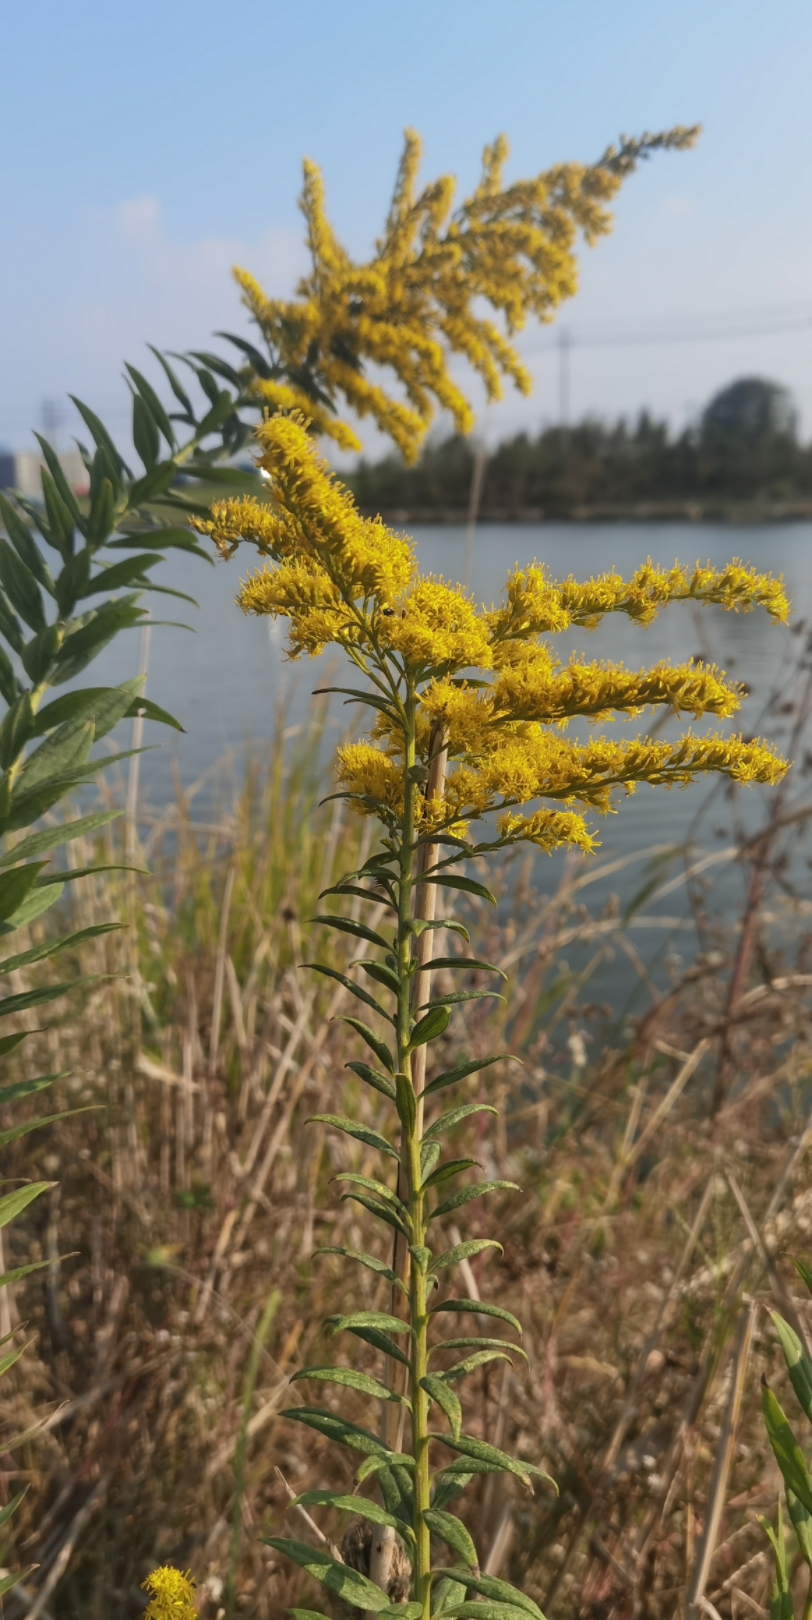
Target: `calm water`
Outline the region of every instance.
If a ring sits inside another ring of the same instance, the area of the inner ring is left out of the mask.
[[[186,728],[183,736],[147,725],[145,741],[156,746],[141,762],[141,803],[159,807],[173,797],[175,774],[188,786],[230,753],[238,775],[250,748],[261,748],[272,735],[280,705],[290,734],[305,721],[311,688],[324,684],[333,656],[290,664],[283,656],[283,629],[269,620],[246,620],[232,602],[239,577],[251,564],[248,556],[215,567],[174,555],[155,578],[195,595],[198,609],[156,595],[151,602],[155,617],[184,619],[193,632],[155,625],[150,637],[148,694],[173,712]],[[476,533],[470,583],[477,599],[495,601],[509,567],[539,559],[555,577],[583,577],[613,568],[628,577],[646,556],[663,565],[700,560],[719,565],[736,555],[761,569],[783,574],[793,601],[793,624],[812,620],[812,523],[750,527],[706,525],[545,525],[484,526]],[[634,667],[664,657],[679,660],[698,652],[710,657],[752,690],[737,722],[746,733],[764,732],[779,743],[788,722],[775,715],[775,695],[786,682],[802,638],[771,623],[763,612],[741,615],[677,605],[646,630],[611,616],[593,633],[568,632],[554,639],[562,660],[573,650],[623,660]],[[599,819],[604,856],[639,856],[652,846],[693,843],[696,857],[715,856],[708,874],[719,874],[714,903],[725,910],[736,904],[738,877],[720,857],[731,825],[731,808],[722,784],[669,792],[644,788],[620,806],[622,814]],[[465,533],[461,527],[424,527],[415,534],[421,566],[456,581],[465,573]],[[139,632],[123,636],[95,665],[94,679],[113,682],[137,673],[141,649]],[[666,949],[681,949],[680,930],[645,924],[633,937],[645,963],[661,960]],[[587,892],[599,903],[613,887],[627,900],[644,879],[646,868],[642,859]],[[682,890],[646,905],[646,915],[683,916]],[[330,717],[328,737],[336,738],[358,712],[336,709]],[[546,889],[555,879],[558,862],[539,861],[539,876]],[[749,821],[760,813],[759,792],[749,791],[744,813]]]

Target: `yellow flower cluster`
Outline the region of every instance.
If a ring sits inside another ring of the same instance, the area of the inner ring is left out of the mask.
[[[189,1571],[185,1574],[171,1566],[162,1566],[154,1570],[143,1583],[143,1588],[151,1595],[143,1620],[197,1620],[198,1612],[194,1599],[194,1582]]]
[[[783,623],[788,615],[788,602],[781,582],[769,575],[761,575],[734,559],[723,571],[697,565],[691,573],[677,565],[666,571],[647,561],[627,583],[615,572],[580,583],[571,578],[560,585],[553,584],[539,564],[514,572],[506,582],[506,603],[489,616],[494,641],[561,631],[574,626],[593,629],[608,612],[621,612],[642,625],[650,624],[663,606],[685,600],[719,604],[724,610],[749,610],[762,605],[775,620]]]
[[[489,400],[500,398],[504,376],[528,393],[530,380],[513,346],[483,309],[486,305],[513,334],[532,316],[544,321],[577,289],[576,240],[579,230],[590,245],[611,228],[609,204],[638,162],[656,148],[685,148],[693,143],[697,130],[676,129],[664,135],[624,142],[620,150],[609,149],[595,165],[566,164],[506,186],[502,176],[509,149],[503,136],[484,151],[481,178],[473,193],[452,213],[455,183],[449,175],[417,190],[421,147],[418,135],[408,131],[387,221],[371,261],[356,265],[338,241],[326,217],[322,176],[313,163],[305,162],[301,202],[313,266],[292,300],[267,299],[251,273],[235,269],[244,301],[266,338],[275,369],[287,383],[251,378],[250,387],[274,409],[302,408],[317,428],[345,446],[357,444],[352,430],[327,409],[341,399],[360,419],[369,417],[397,444],[408,461],[414,460],[437,405],[449,411],[459,432],[469,432],[474,419],[469,403],[449,373],[448,355],[462,355],[482,377]],[[408,403],[404,403],[368,376],[368,366],[392,372]]]
[[[269,502],[231,500],[217,504],[210,519],[196,523],[228,555],[245,538],[270,560],[240,587],[243,611],[288,618],[290,654],[316,654],[331,642],[343,647],[389,697],[368,740],[339,749],[339,777],[361,814],[379,815],[391,828],[405,811],[407,754],[424,770],[433,733],[439,728],[452,765],[443,802],[420,795],[414,810],[418,827],[456,827],[497,810],[502,841],[527,839],[548,850],[570,843],[587,851],[594,843],[581,815],[542,807],[517,817],[515,808],[550,799],[607,811],[617,790],[633,791],[640,781],[666,786],[685,784],[700,772],[719,771],[738,781],[776,782],[786,765],[769,747],[739,738],[684,736],[678,741],[569,742],[560,733],[573,716],[602,720],[655,705],[693,716],[730,717],[740,705],[741,691],[714,666],[658,663],[636,672],[618,663],[556,660],[541,636],[574,625],[589,628],[614,611],[646,624],[669,602],[692,599],[736,610],[763,605],[775,620],[784,620],[789,609],[781,582],[734,562],[724,569],[641,566],[628,583],[613,572],[589,581],[554,584],[537,564],[511,574],[502,606],[479,612],[464,592],[440,579],[418,575],[411,543],[376,521],[365,520],[314,447],[305,418],[296,412],[268,417],[259,429],[260,463],[268,478]]]

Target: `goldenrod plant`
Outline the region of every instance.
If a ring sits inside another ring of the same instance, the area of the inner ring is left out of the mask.
[[[807,1590],[801,1620],[812,1620],[812,1479],[801,1447],[779,1401],[767,1382],[763,1379],[762,1390],[764,1419],[768,1437],[783,1478],[788,1514],[794,1530],[799,1553],[808,1570]],[[812,1360],[797,1331],[778,1312],[772,1312],[772,1318],[780,1343],[793,1391],[808,1422],[812,1423]],[[771,1595],[770,1620],[796,1620],[789,1575],[780,1500],[775,1530],[762,1520],[772,1545],[775,1562],[775,1577]],[[796,1261],[796,1269],[807,1287],[812,1293],[812,1273],[802,1262]]]
[[[776,783],[787,767],[770,745],[736,736],[687,730],[676,740],[574,741],[566,732],[572,718],[603,720],[659,707],[695,719],[734,714],[743,693],[712,666],[658,664],[642,669],[556,657],[548,637],[571,628],[590,629],[614,611],[645,627],[671,602],[714,603],[732,611],[763,607],[779,623],[788,615],[782,583],[734,562],[723,569],[642,566],[628,582],[612,572],[588,581],[553,583],[538,564],[509,574],[501,603],[485,610],[452,583],[419,573],[411,542],[376,520],[365,520],[313,445],[310,422],[296,412],[271,416],[257,431],[267,500],[227,499],[196,525],[228,556],[243,542],[255,545],[263,561],[240,590],[243,611],[288,619],[290,657],[338,646],[362,682],[337,689],[375,717],[367,738],[338,748],[338,795],[379,826],[380,838],[368,860],[325,892],[337,907],[316,920],[356,940],[361,954],[346,973],[315,963],[359,1002],[364,1016],[344,1020],[369,1052],[347,1066],[391,1106],[386,1135],[351,1117],[322,1113],[316,1118],[381,1158],[376,1175],[340,1171],[346,1192],[394,1237],[391,1265],[378,1254],[329,1249],[389,1280],[389,1311],[352,1311],[329,1320],[330,1333],[353,1335],[381,1359],[375,1372],[353,1365],[305,1367],[296,1379],[345,1386],[384,1406],[381,1431],[346,1421],[330,1408],[305,1404],[285,1414],[358,1454],[357,1484],[377,1494],[308,1491],[300,1505],[333,1507],[382,1528],[411,1564],[409,1602],[392,1608],[386,1562],[370,1565],[378,1580],[323,1549],[276,1536],[269,1541],[353,1608],[416,1620],[441,1612],[450,1620],[479,1615],[504,1620],[539,1612],[520,1591],[481,1572],[479,1550],[453,1504],[477,1475],[503,1470],[530,1491],[535,1478],[552,1485],[535,1461],[517,1458],[465,1430],[459,1388],[476,1367],[523,1354],[515,1339],[469,1331],[464,1320],[472,1315],[519,1336],[521,1324],[509,1310],[451,1292],[448,1281],[461,1262],[501,1246],[493,1237],[444,1242],[445,1223],[472,1200],[513,1191],[513,1183],[471,1179],[475,1159],[445,1146],[473,1116],[497,1112],[490,1103],[472,1099],[468,1082],[506,1054],[443,1064],[431,1059],[456,1007],[499,992],[478,987],[499,970],[463,950],[470,936],[451,904],[465,895],[494,899],[467,864],[526,841],[542,851],[595,846],[588,810],[604,812],[641,783],[673,788],[712,770],[738,783]],[[432,970],[460,973],[463,988],[432,994]],[[339,909],[348,899],[373,909],[367,922]],[[435,956],[438,934],[457,948]],[[452,1556],[446,1565],[435,1550],[442,1543]]]
[[[397,444],[408,462],[415,460],[437,406],[449,412],[459,433],[473,427],[472,407],[448,367],[451,357],[466,361],[482,379],[489,402],[500,399],[505,377],[527,394],[531,381],[512,340],[530,318],[549,322],[558,306],[577,291],[576,243],[579,233],[592,245],[611,228],[610,204],[626,178],[655,151],[690,148],[700,131],[695,127],[622,139],[593,164],[561,163],[531,178],[504,181],[509,148],[503,135],[484,150],[480,180],[470,196],[454,209],[455,179],[446,174],[419,189],[420,137],[408,129],[385,227],[368,263],[354,263],[326,218],[323,178],[315,164],[306,160],[301,201],[312,265],[292,300],[268,299],[247,269],[234,270],[245,302],[266,344],[264,353],[240,336],[223,333],[248,363],[240,375],[246,399],[272,410],[302,408],[316,429],[347,451],[362,448],[354,428],[338,412],[348,409],[358,419],[368,418]]]
[[[41,495],[34,501],[9,492],[0,498],[0,602],[0,694],[6,706],[0,726],[0,931],[7,949],[0,963],[3,980],[61,953],[79,951],[89,939],[118,926],[114,921],[61,935],[56,930],[15,950],[12,935],[42,917],[61,898],[66,884],[105,868],[52,868],[50,858],[72,840],[97,830],[120,812],[113,810],[58,817],[53,814],[103,769],[128,753],[92,752],[125,716],[142,712],[155,721],[177,725],[166,711],[142,695],[139,677],[115,687],[76,686],[77,679],[116,635],[143,623],[145,591],[166,589],[150,583],[150,572],[171,547],[202,555],[186,521],[191,512],[205,509],[198,482],[201,471],[211,481],[209,460],[228,452],[233,424],[233,397],[224,391],[208,411],[184,411],[192,428],[183,444],[151,384],[134,368],[128,367],[133,409],[133,444],[144,469],[132,471],[99,418],[81,401],[75,402],[94,449],[82,448],[88,492],[75,493],[52,446],[42,438]],[[71,977],[0,995],[0,1020],[40,1010],[93,981]],[[3,1109],[39,1094],[64,1076],[59,1071],[0,1086],[0,1105]],[[5,1226],[50,1186],[37,1179],[0,1196],[0,1227]],[[29,1118],[0,1131],[0,1146],[64,1115]],[[0,1061],[32,1031],[19,1028],[0,1039]],[[0,1287],[8,1286],[37,1268],[36,1263],[1,1275]],[[8,1346],[0,1359],[0,1375],[12,1366],[23,1350]],[[0,1594],[21,1579],[17,1571],[0,1578]],[[1,1511],[5,1524],[21,1500],[19,1495]],[[167,362],[163,362],[171,383],[188,399]],[[20,1442],[20,1436],[3,1441],[6,1452]],[[181,527],[173,517],[173,508],[184,517]]]

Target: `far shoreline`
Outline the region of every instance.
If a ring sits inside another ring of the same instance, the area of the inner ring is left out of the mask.
[[[488,508],[478,514],[475,521],[477,527],[512,524],[570,523],[580,525],[596,523],[716,523],[722,525],[753,525],[812,521],[812,500],[777,502],[644,502],[620,506],[610,505],[580,505],[566,509],[524,508]],[[369,517],[380,517],[392,527],[415,526],[466,527],[471,521],[469,512],[462,508],[386,508],[375,510],[361,506],[362,515]]]

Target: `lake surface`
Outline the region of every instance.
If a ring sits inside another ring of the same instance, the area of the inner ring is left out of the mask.
[[[785,745],[790,720],[779,713],[783,691],[806,638],[797,628],[812,621],[812,523],[753,526],[689,524],[547,524],[484,526],[477,531],[470,560],[470,585],[476,598],[489,604],[498,599],[505,576],[514,565],[540,560],[555,578],[587,576],[615,569],[627,578],[647,556],[660,565],[709,561],[718,566],[735,557],[784,577],[794,605],[790,629],[774,625],[763,611],[740,615],[686,604],[671,607],[647,630],[632,624],[621,615],[609,616],[595,632],[567,632],[552,639],[562,661],[573,650],[591,657],[620,659],[635,668],[664,657],[678,661],[697,653],[712,659],[751,689],[735,727]],[[229,755],[238,779],[248,755],[268,745],[281,711],[290,738],[306,721],[311,691],[336,672],[336,653],[291,664],[284,656],[284,627],[276,621],[244,618],[233,603],[240,575],[249,571],[254,560],[247,547],[243,555],[212,567],[177,553],[153,577],[197,597],[197,609],[158,595],[151,597],[154,618],[183,619],[192,631],[154,625],[148,647],[148,695],[175,714],[185,728],[184,736],[147,724],[144,740],[154,748],[140,762],[139,805],[160,808],[174,797],[177,777],[188,787]],[[713,904],[726,910],[736,905],[741,879],[724,857],[734,814],[756,825],[764,802],[760,789],[737,794],[733,806],[722,782],[713,779],[684,790],[642,789],[620,805],[620,815],[598,818],[603,857],[636,857],[630,866],[592,887],[584,897],[600,905],[613,888],[626,900],[644,879],[646,849],[692,842],[695,859],[710,858],[709,874],[720,873]],[[456,581],[466,577],[466,534],[460,526],[417,528],[415,537],[421,567]],[[93,681],[117,682],[137,673],[144,646],[140,632],[122,636],[93,666]],[[666,949],[681,949],[679,930],[646,924],[633,938],[644,962],[661,961]],[[673,891],[645,908],[649,915],[684,916],[684,891]],[[357,722],[357,710],[334,707],[328,721],[327,742]],[[539,858],[539,879],[547,889],[556,879],[561,861]],[[651,721],[646,714],[630,724],[615,722],[615,735],[646,730]],[[204,805],[210,795],[205,788],[196,803]],[[802,791],[800,773],[790,792]]]

